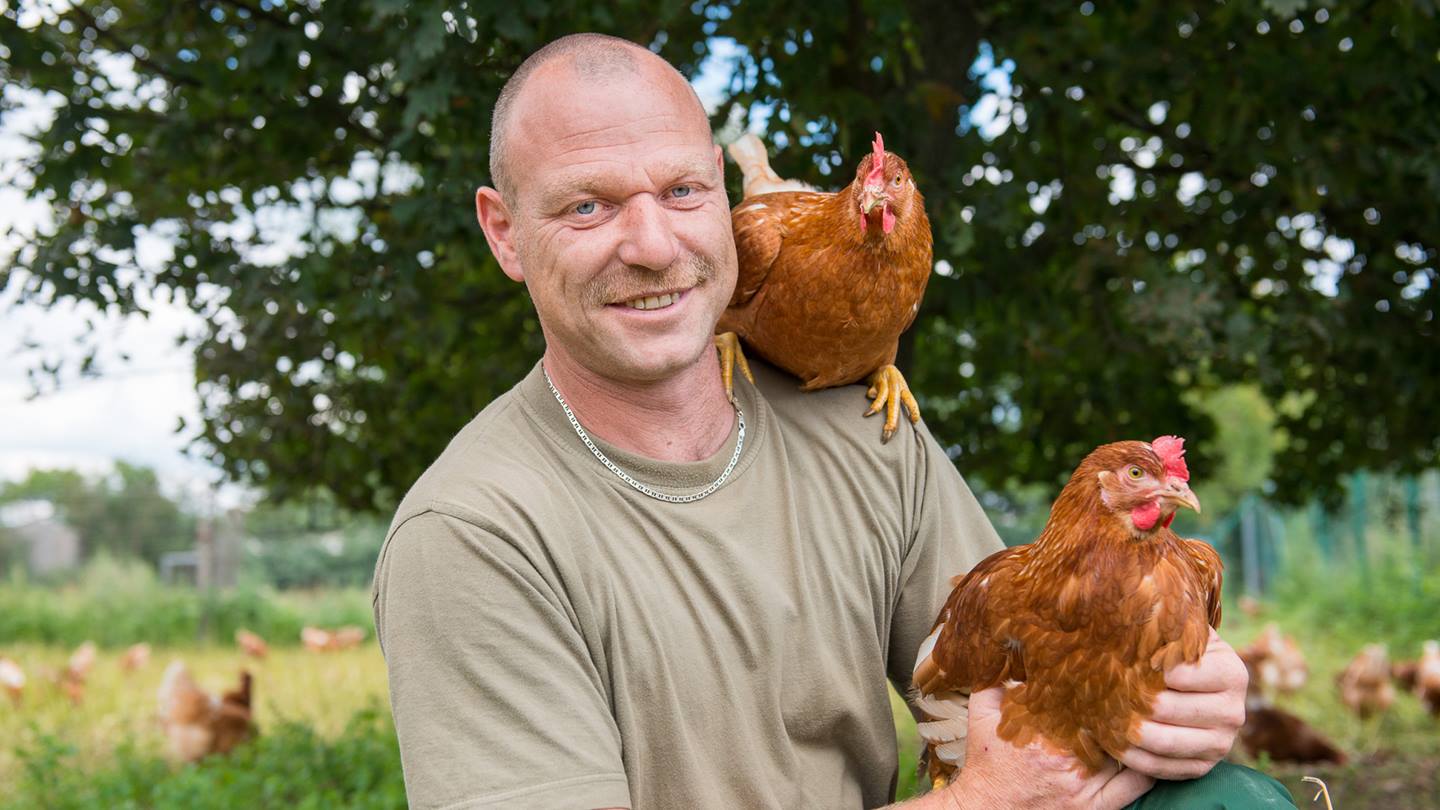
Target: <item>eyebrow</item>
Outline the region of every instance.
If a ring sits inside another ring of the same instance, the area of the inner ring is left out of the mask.
[[[579,196],[603,196],[607,186],[613,185],[614,174],[606,171],[580,171],[563,175],[549,183],[543,188],[540,196],[541,204],[547,207],[559,204],[563,199]],[[660,164],[655,170],[656,176],[666,178],[668,182],[688,177],[709,181],[713,166],[705,161],[678,161]]]

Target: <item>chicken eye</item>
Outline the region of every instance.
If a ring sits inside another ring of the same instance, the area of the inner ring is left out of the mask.
[[[1137,466],[1132,466],[1128,469],[1127,473],[1132,480],[1138,480],[1144,476],[1143,470]]]
[[[892,185],[899,187],[902,182],[902,177],[898,175],[892,180]]]

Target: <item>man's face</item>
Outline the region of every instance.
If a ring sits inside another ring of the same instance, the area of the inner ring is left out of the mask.
[[[545,66],[528,81],[510,131],[510,167],[517,198],[510,202],[516,256],[551,347],[601,377],[629,383],[660,380],[696,362],[712,346],[712,332],[732,293],[736,277],[736,257],[718,149],[712,144],[707,121],[679,79],[643,65],[640,73],[600,83],[576,80],[562,61]]]

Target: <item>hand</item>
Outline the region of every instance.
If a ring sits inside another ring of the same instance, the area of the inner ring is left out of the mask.
[[[1234,650],[1211,629],[1207,647],[1198,663],[1178,666],[1165,673],[1166,689],[1157,696],[1152,716],[1141,723],[1132,746],[1120,760],[1128,767],[1161,779],[1179,780],[1196,778],[1209,772],[1230,750],[1245,719],[1245,698],[1248,675],[1243,663]]]
[[[960,807],[1010,808],[1015,807],[1078,808],[1123,808],[1144,794],[1155,783],[1153,778],[1133,770],[1122,769],[1111,761],[1097,774],[1091,776],[1077,758],[1040,743],[1034,743],[1022,748],[1000,739],[996,732],[1000,716],[1002,689],[992,688],[972,694],[969,704],[966,764],[948,790]]]

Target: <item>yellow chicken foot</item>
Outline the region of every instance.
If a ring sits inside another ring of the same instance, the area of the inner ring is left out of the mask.
[[[882,441],[888,441],[897,428],[900,407],[903,403],[912,424],[918,423],[920,416],[918,405],[899,369],[893,365],[885,365],[873,372],[868,379],[869,388],[866,395],[874,400],[864,416],[869,416],[880,412],[881,408],[885,408],[885,420],[882,433]]]
[[[738,336],[735,332],[724,332],[714,336],[714,342],[719,354],[723,384],[728,398],[733,404],[734,400],[733,387],[733,378],[734,368],[737,364],[743,376],[753,384],[755,381],[744,354]]]

